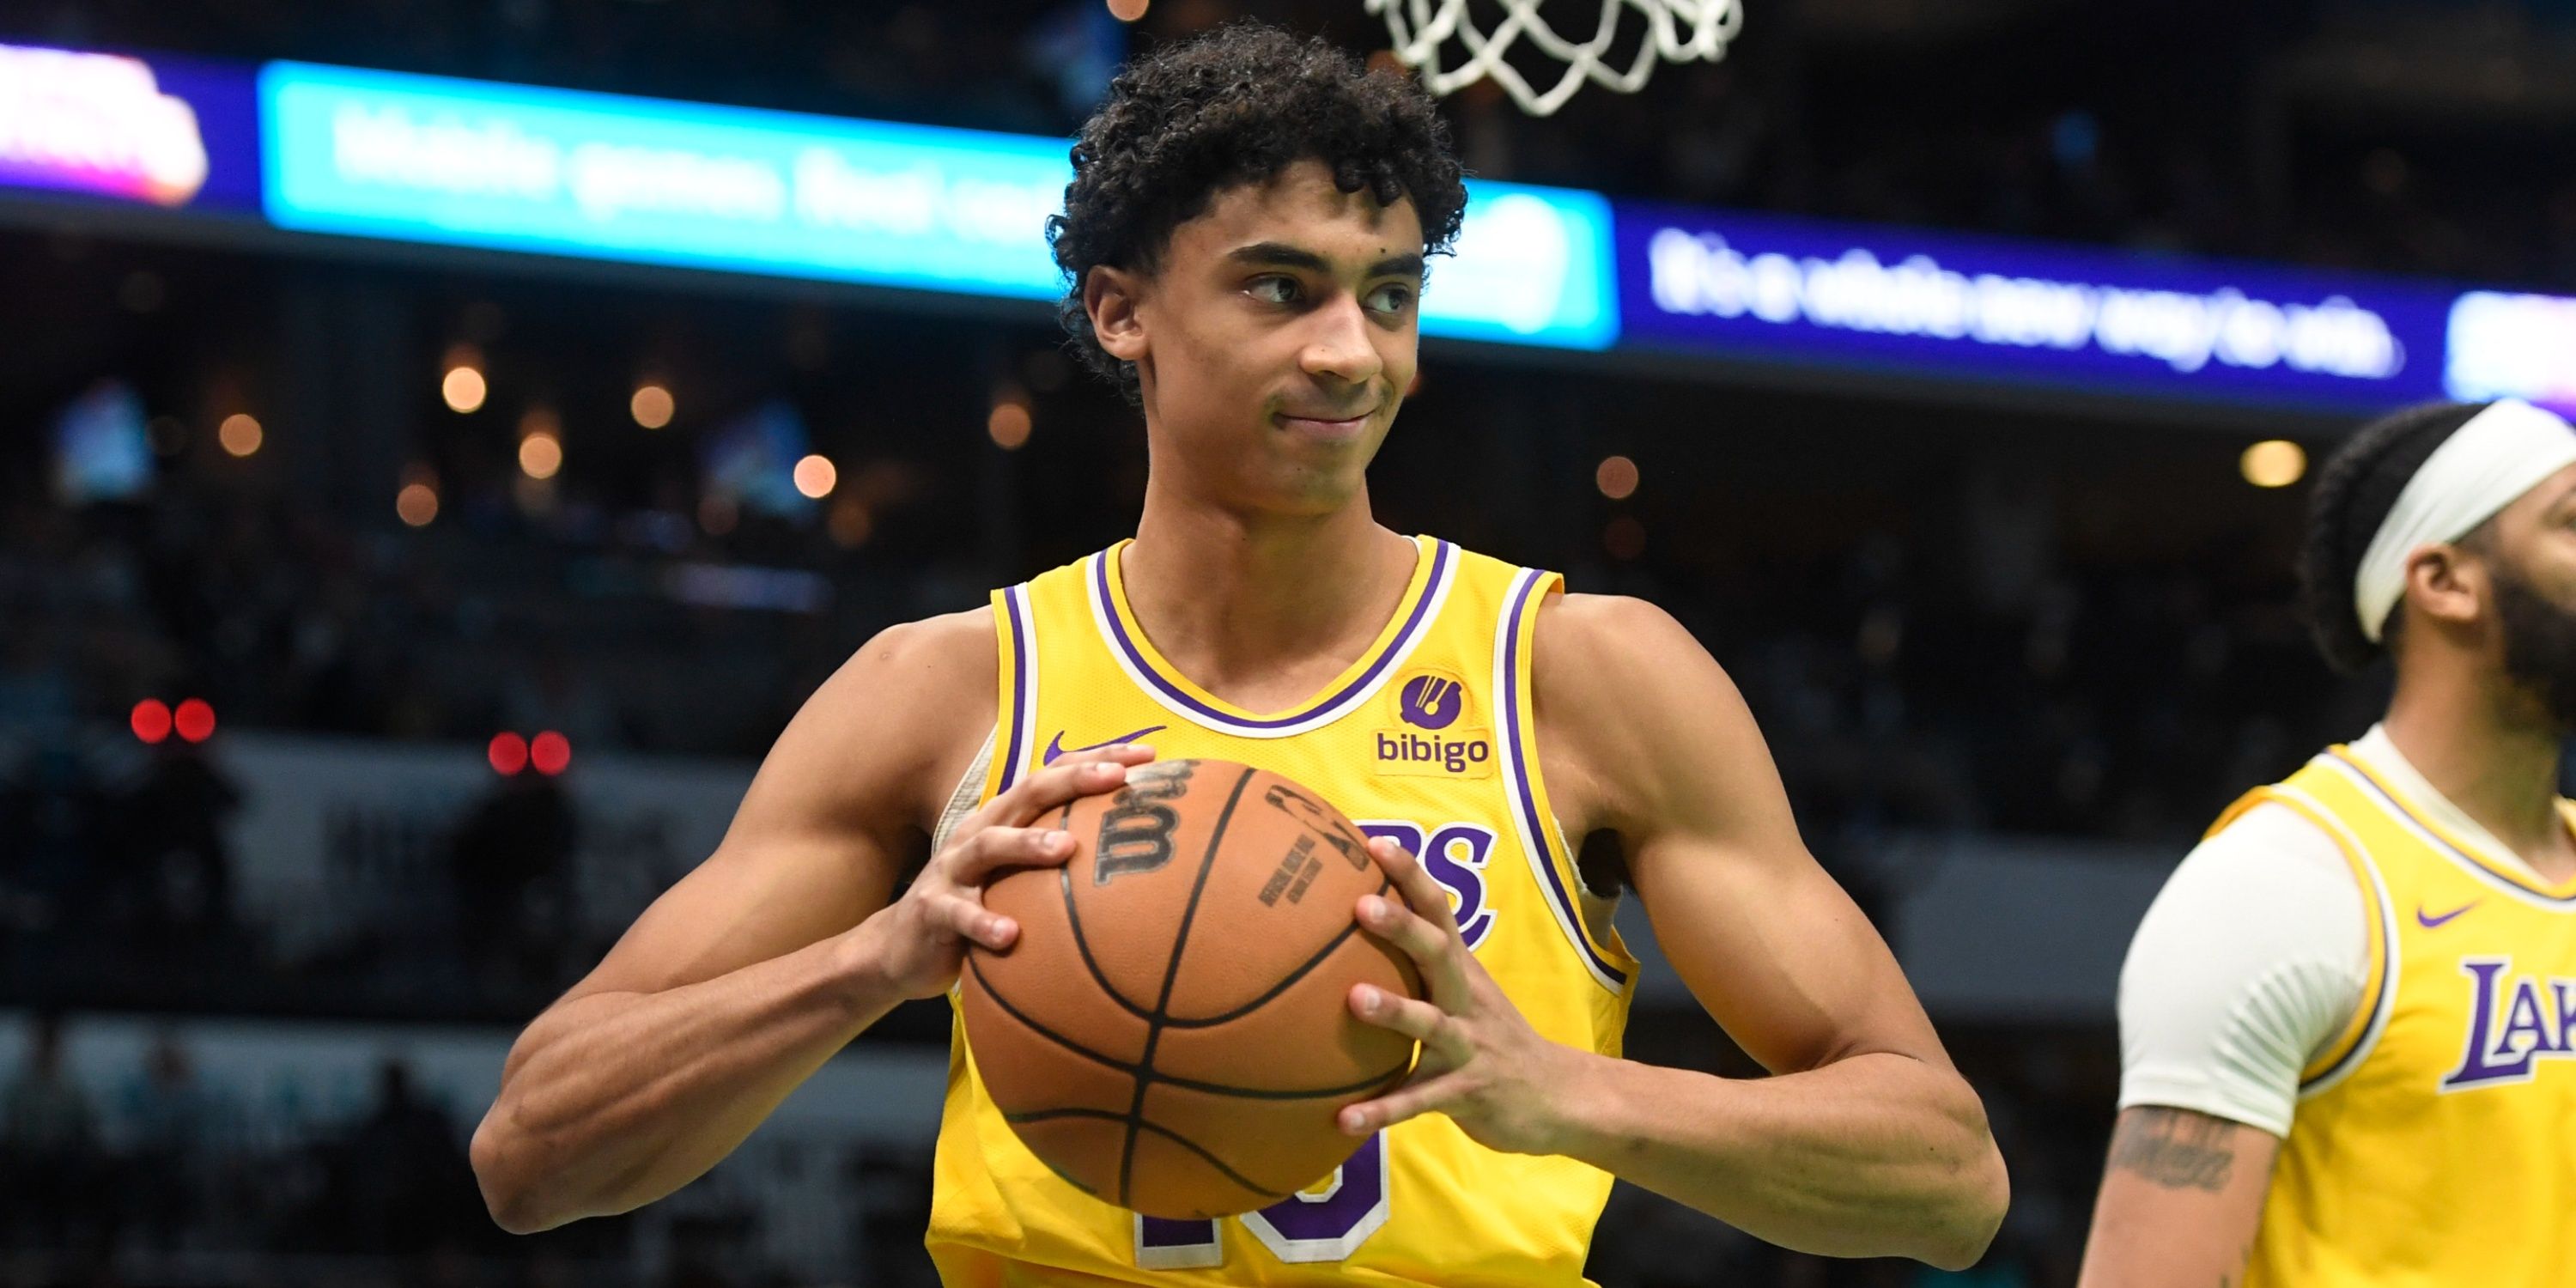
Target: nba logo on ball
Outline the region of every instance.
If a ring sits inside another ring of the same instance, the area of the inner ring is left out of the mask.
[[[1463,680],[1442,670],[1421,670],[1408,675],[1394,688],[1394,724],[1374,732],[1376,770],[1385,774],[1470,778],[1491,777],[1494,761],[1490,732],[1479,721],[1469,720],[1470,696]]]

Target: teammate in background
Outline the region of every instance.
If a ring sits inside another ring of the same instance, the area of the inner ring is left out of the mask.
[[[2576,1090],[2576,812],[2557,795],[2563,741],[2576,731],[2576,429],[2545,410],[2510,402],[2417,408],[2371,425],[2333,458],[2318,483],[2304,568],[2313,627],[2327,658],[2347,672],[2391,655],[2398,683],[2383,724],[2236,804],[2175,873],[2139,928],[2120,982],[2123,1090],[2082,1280],[2084,1286],[2564,1285],[2576,1271],[2576,1157],[2567,1146]]]
[[[1405,1088],[1343,1111],[1355,1154],[1328,1190],[1223,1222],[1147,1221],[1076,1191],[1029,1155],[986,1097],[960,1032],[941,1129],[929,1246],[948,1283],[1576,1283],[1614,1174],[1795,1249],[1966,1265],[1978,1259],[2002,1216],[2006,1178],[1982,1114],[1877,934],[1804,850],[1760,734],[1722,671],[1669,616],[1637,600],[1561,594],[1558,579],[1377,525],[1363,476],[1414,377],[1423,265],[1457,235],[1467,194],[1430,97],[1325,45],[1247,24],[1161,50],[1127,70],[1080,137],[1054,248],[1074,287],[1063,312],[1080,354],[1143,409],[1152,471],[1135,539],[995,595],[992,608],[890,628],[825,684],[777,742],[718,852],[650,909],[603,963],[520,1038],[472,1155],[493,1214],[522,1232],[640,1206],[685,1185],[731,1151],[797,1083],[897,1003],[950,990],[967,941],[1007,949],[1017,928],[978,905],[979,885],[1000,866],[1061,863],[1070,842],[1033,822],[1075,796],[1110,791],[1154,753],[1241,759],[1290,774],[1366,823],[1402,901],[1363,897],[1353,916],[1421,964],[1431,1002],[1352,991],[1355,1015],[1423,1040],[1421,1070]],[[1685,982],[1773,1078],[1733,1081],[1618,1058],[1636,965],[1608,926],[1619,885],[1633,885]],[[1604,847],[1587,881],[1569,838]]]

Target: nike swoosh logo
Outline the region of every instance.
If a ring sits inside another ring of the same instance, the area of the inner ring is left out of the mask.
[[[1051,764],[1063,755],[1088,751],[1129,742],[1148,734],[1166,729],[1168,725],[1157,725],[1144,728],[1097,743],[1068,749],[1061,746],[1063,730],[1054,735],[1043,752],[1042,764]]]
[[[2474,900],[2470,903],[2448,913],[2435,916],[2427,916],[2420,903],[2415,915],[2419,925],[2426,929],[2435,929],[2457,918],[2478,905],[2483,900]]]

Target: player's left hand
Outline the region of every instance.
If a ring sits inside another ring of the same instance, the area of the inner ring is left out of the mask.
[[[1344,1133],[1358,1137],[1430,1111],[1446,1114],[1479,1144],[1505,1153],[1554,1153],[1561,1097],[1577,1084],[1582,1053],[1544,1038],[1532,1027],[1466,945],[1451,913],[1449,896],[1412,855],[1390,840],[1375,839],[1368,847],[1402,901],[1369,894],[1357,900],[1356,915],[1361,928],[1395,946],[1414,961],[1429,992],[1429,1001],[1401,997],[1367,984],[1353,985],[1347,1002],[1359,1020],[1410,1036],[1422,1044],[1416,1070],[1404,1085],[1386,1095],[1343,1108],[1337,1120]]]

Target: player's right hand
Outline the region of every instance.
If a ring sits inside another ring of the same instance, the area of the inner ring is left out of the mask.
[[[982,886],[999,874],[1012,868],[1060,865],[1070,858],[1076,846],[1068,832],[1035,824],[1077,798],[1113,792],[1124,784],[1128,768],[1153,760],[1151,747],[1128,744],[1068,754],[1024,779],[963,820],[900,898],[863,922],[859,933],[872,940],[872,956],[883,977],[905,998],[931,998],[947,991],[957,979],[968,942],[997,951],[1007,949],[1019,933],[1017,922],[983,907]]]

